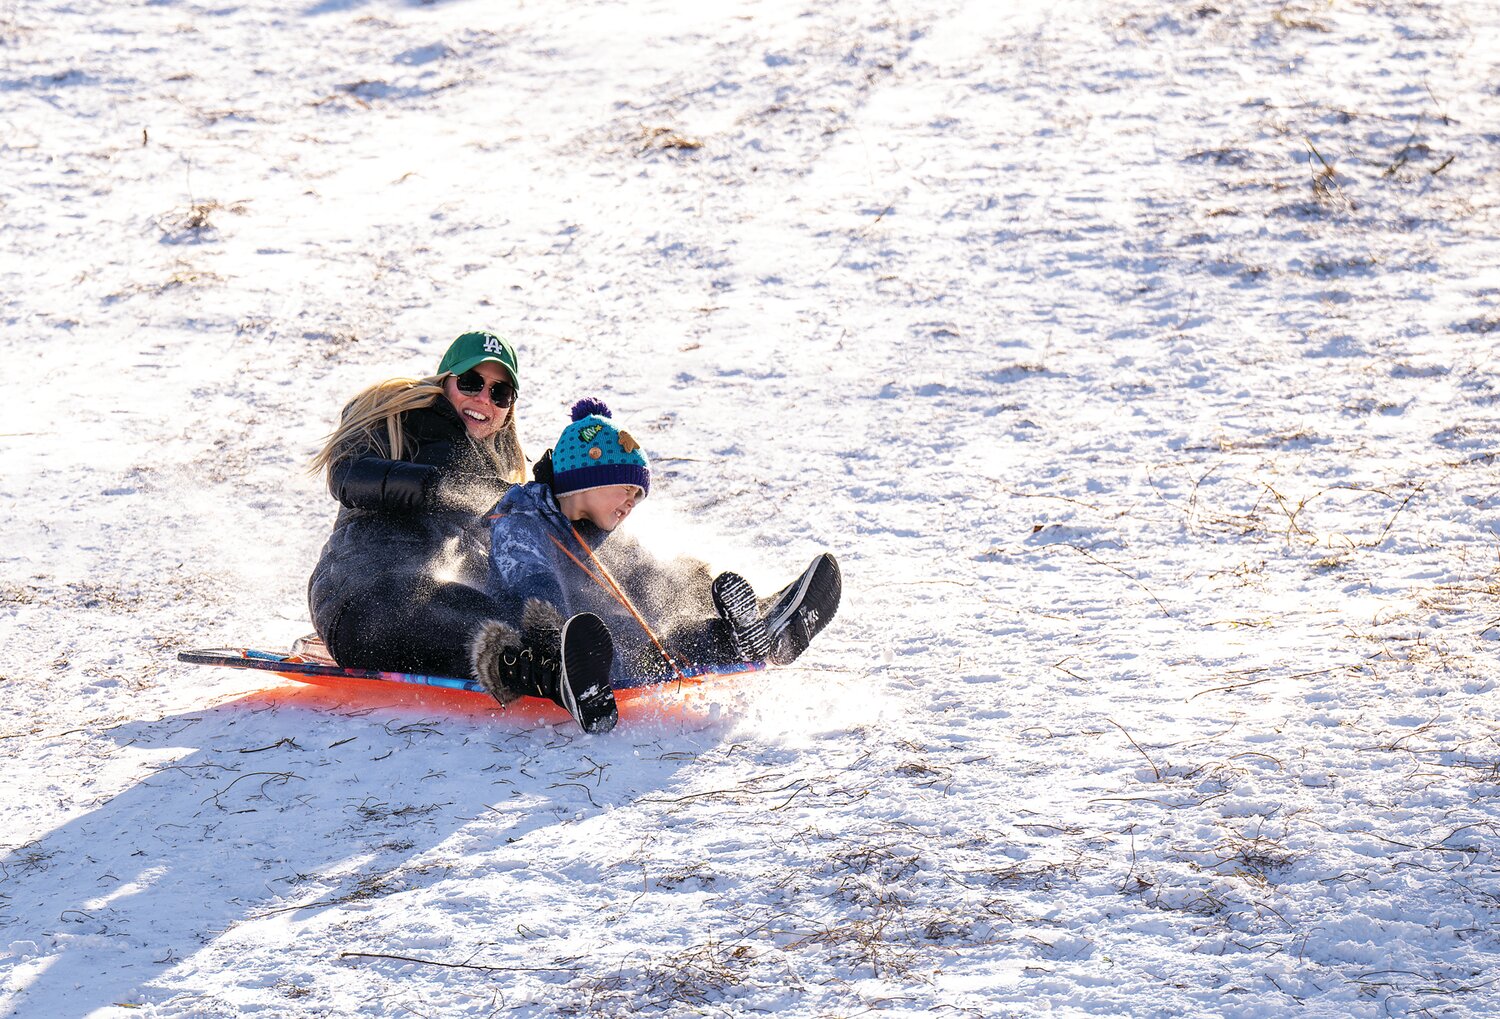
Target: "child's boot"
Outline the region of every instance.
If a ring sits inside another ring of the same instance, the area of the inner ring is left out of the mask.
[[[558,608],[549,602],[533,597],[526,600],[523,607],[521,626],[522,641],[524,645],[533,649],[536,653],[556,660],[560,659],[561,631],[566,619]]]
[[[613,728],[618,719],[618,709],[609,678],[613,657],[612,639],[605,623],[593,613],[581,613],[570,618],[563,624],[560,635],[561,667],[553,700],[562,705],[587,733],[604,733]]]
[[[773,644],[770,658],[776,665],[790,664],[807,648],[814,637],[833,619],[839,604],[841,593],[841,573],[834,556],[825,553],[817,557],[797,580],[777,594],[771,602],[766,613],[766,622]]]
[[[555,652],[549,655],[525,644],[520,633],[513,627],[498,620],[484,623],[470,647],[472,673],[483,689],[504,706],[523,696],[547,696],[545,691],[557,688],[560,660]]]
[[[765,621],[760,615],[755,594],[750,584],[738,574],[725,572],[714,579],[711,586],[712,601],[719,616],[729,624],[736,648],[744,662],[763,663],[771,653],[773,642]]]
[[[585,613],[563,622],[560,630],[549,628],[550,617],[532,616],[528,603],[526,618],[531,623],[524,636],[512,626],[494,620],[485,624],[471,647],[474,675],[484,689],[504,706],[522,696],[538,696],[563,706],[585,731],[593,733],[609,732],[619,717],[609,675],[613,655],[612,642],[606,625],[595,615]]]

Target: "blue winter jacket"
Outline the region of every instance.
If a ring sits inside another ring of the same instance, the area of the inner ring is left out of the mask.
[[[617,688],[659,683],[674,674],[640,624],[584,567],[598,577],[600,570],[588,550],[601,562],[668,650],[681,657],[673,641],[704,625],[714,614],[709,594],[710,580],[706,564],[691,558],[658,560],[630,535],[606,531],[587,521],[570,522],[563,514],[549,485],[535,481],[510,488],[492,514],[488,594],[506,606],[511,619],[520,620],[526,600],[535,598],[556,607],[564,618],[588,611],[600,616],[610,629],[616,650],[610,682]]]

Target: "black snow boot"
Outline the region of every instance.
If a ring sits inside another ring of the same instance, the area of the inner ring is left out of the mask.
[[[765,614],[766,625],[773,643],[770,658],[777,665],[789,664],[802,654],[815,636],[825,628],[837,612],[841,594],[841,572],[834,556],[825,553],[817,557],[798,579],[769,600]]]
[[[514,627],[499,621],[485,622],[471,645],[470,652],[473,676],[487,692],[501,704],[506,705],[523,696],[548,696],[547,691],[556,690],[561,664],[556,653],[548,655],[524,644],[520,634]]]
[[[561,632],[566,618],[555,605],[533,596],[524,602],[521,624],[523,644],[538,654],[555,659],[560,659]]]
[[[598,616],[591,613],[581,613],[570,618],[562,626],[560,635],[561,669],[555,694],[551,699],[562,705],[587,733],[604,733],[613,728],[618,720],[618,708],[609,677],[613,656],[612,638],[606,625]]]
[[[540,625],[528,630],[525,640],[515,628],[497,621],[486,622],[470,648],[474,675],[483,688],[504,706],[522,696],[538,696],[564,707],[587,733],[605,733],[615,726],[619,714],[609,676],[613,655],[612,640],[606,625],[596,615],[584,613],[565,621],[558,631]]]
[[[711,596],[717,614],[729,624],[737,651],[745,662],[762,663],[770,656],[773,644],[769,630],[758,609],[754,590],[746,580],[737,574],[725,571],[716,577],[711,586]]]

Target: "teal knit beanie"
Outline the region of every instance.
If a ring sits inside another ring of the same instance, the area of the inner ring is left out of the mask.
[[[641,489],[644,497],[650,490],[650,466],[645,452],[631,436],[611,421],[609,408],[598,399],[586,398],[577,402],[572,409],[573,422],[563,430],[552,452],[552,489],[557,496],[613,485],[634,485]]]

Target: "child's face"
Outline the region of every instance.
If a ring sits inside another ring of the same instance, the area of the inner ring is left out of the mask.
[[[605,531],[612,531],[621,524],[633,509],[642,494],[641,489],[632,485],[613,485],[565,495],[560,499],[560,505],[566,517],[571,520],[588,520]]]

